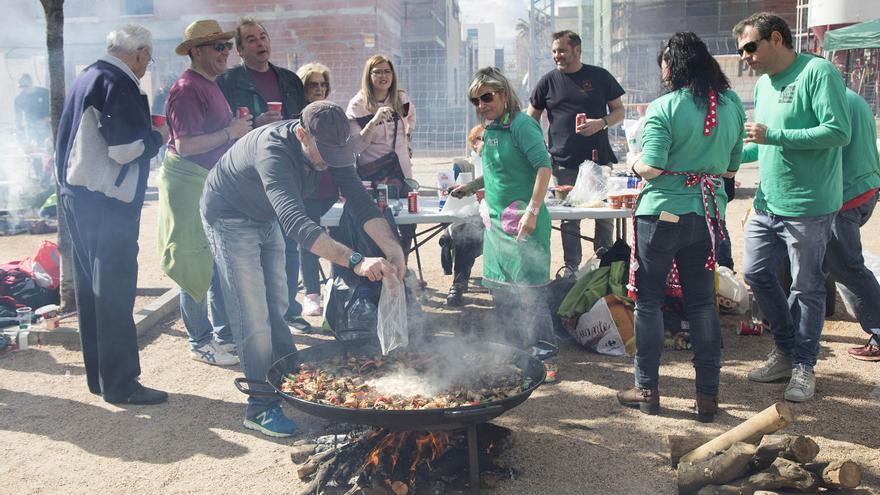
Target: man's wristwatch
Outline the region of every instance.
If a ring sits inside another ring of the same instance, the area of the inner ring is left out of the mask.
[[[349,256],[348,267],[353,270],[357,264],[359,264],[365,257],[360,253],[353,251],[351,255]]]
[[[603,130],[607,130],[609,126],[606,117],[602,116],[601,119],[604,123],[604,125]]]

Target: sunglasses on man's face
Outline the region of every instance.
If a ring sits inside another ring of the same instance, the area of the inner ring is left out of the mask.
[[[231,50],[233,46],[233,42],[218,42],[214,43],[199,45],[199,47],[210,47],[214,50],[218,52],[222,52],[225,50]]]
[[[736,50],[741,58],[745,52],[751,54],[755,52],[758,48],[758,43],[768,38],[760,38],[760,39],[748,42],[740,48]]]
[[[489,92],[474,98],[470,98],[470,102],[475,106],[479,106],[480,101],[487,104],[492,102],[498,93],[496,92]]]

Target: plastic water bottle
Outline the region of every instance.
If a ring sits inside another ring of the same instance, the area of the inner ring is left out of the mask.
[[[438,211],[442,211],[446,203],[448,195],[448,193],[444,191],[441,191],[439,195]]]
[[[365,330],[372,331],[377,328],[378,320],[378,307],[369,299],[369,289],[363,287],[357,288],[355,299],[348,311],[348,326],[349,330]]]

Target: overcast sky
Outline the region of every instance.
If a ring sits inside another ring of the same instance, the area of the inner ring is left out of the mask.
[[[506,50],[511,52],[515,49],[516,23],[519,18],[528,20],[529,14],[528,10],[530,4],[529,0],[459,0],[462,23],[494,23],[496,32],[496,46],[503,46]],[[561,5],[574,5],[576,0],[557,0],[555,4],[557,8]]]

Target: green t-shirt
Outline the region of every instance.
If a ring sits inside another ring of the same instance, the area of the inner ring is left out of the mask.
[[[850,143],[842,149],[843,201],[848,201],[872,189],[880,187],[880,158],[878,158],[876,125],[873,113],[867,102],[859,95],[848,88],[845,95],[852,114],[852,131]]]
[[[643,135],[642,162],[653,167],[669,171],[720,174],[738,170],[744,130],[745,114],[740,100],[734,91],[728,90],[718,96],[717,113],[718,126],[712,129],[709,136],[703,135],[704,123],[708,109],[707,103],[698,105],[689,89],[680,89],[660,97],[651,103],[646,113]],[[647,182],[640,196],[636,215],[658,215],[663,211],[675,214],[694,213],[704,215],[705,210],[699,185],[689,187],[685,183],[686,177],[678,175],[662,175]],[[716,189],[716,198],[719,210],[723,216],[728,201],[720,180]]]
[[[841,148],[849,142],[851,131],[851,112],[846,100],[844,83],[835,66],[823,58],[798,53],[796,59],[787,69],[773,76],[765,75],[758,80],[755,89],[755,121],[767,125],[766,144],[759,146],[760,183],[754,202],[754,208],[783,216],[797,217],[829,214],[841,209],[842,199]]]

